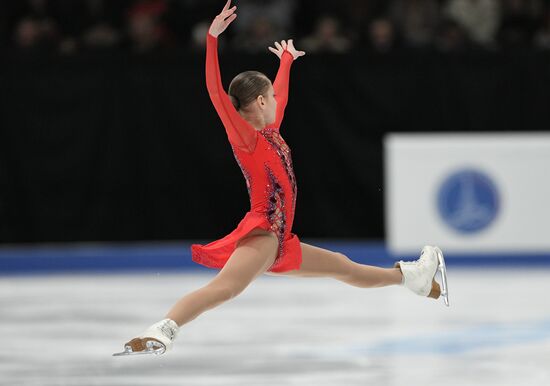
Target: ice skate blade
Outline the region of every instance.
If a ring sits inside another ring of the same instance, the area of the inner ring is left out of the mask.
[[[441,274],[442,286],[441,296],[443,297],[445,305],[449,307],[448,289],[447,278],[446,267],[444,257],[442,252],[440,248],[436,247],[435,246],[435,250],[438,258],[439,264],[438,269]]]
[[[153,341],[147,341],[145,350],[138,351],[133,351],[131,346],[126,345],[123,352],[115,353],[111,356],[121,356],[144,355],[160,355],[164,353],[166,349],[163,345]]]
[[[128,349],[125,349],[125,351],[117,353],[113,353],[112,356],[124,356],[143,355],[160,355],[164,353],[166,349],[148,350],[139,351],[135,352],[130,349],[132,348]]]

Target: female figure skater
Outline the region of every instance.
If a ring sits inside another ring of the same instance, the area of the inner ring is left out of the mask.
[[[417,294],[437,299],[442,292],[435,278],[437,271],[441,270],[443,282],[443,294],[447,303],[443,256],[438,247],[425,246],[419,260],[412,262],[397,262],[394,268],[387,269],[355,263],[342,254],[302,243],[291,231],[296,201],[296,185],[289,148],[281,136],[279,130],[287,103],[290,68],[294,61],[305,54],[294,47],[292,40],[278,42],[268,49],[280,58],[280,66],[273,85],[264,74],[254,71],[246,71],[236,76],[230,84],[228,94],[223,90],[217,56],[217,38],[236,18],[236,7],[228,0],[220,14],[212,21],[207,37],[206,70],[206,84],[212,102],[223,123],[236,159],[245,177],[252,207],[233,232],[221,239],[206,245],[192,244],[192,257],[195,262],[221,270],[215,278],[205,286],[181,298],[172,308],[163,320],[152,325],[138,337],[125,344],[125,351],[113,355],[161,354],[170,348],[179,328],[207,310],[233,298],[242,292],[255,278],[264,273],[308,277],[331,277],[360,288],[378,287],[402,284]]]

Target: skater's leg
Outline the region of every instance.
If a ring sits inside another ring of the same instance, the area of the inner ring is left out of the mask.
[[[126,343],[124,351],[113,355],[156,354],[161,354],[170,348],[176,336],[180,326],[192,320],[202,313],[236,296],[244,290],[253,279],[267,270],[274,262],[278,248],[278,240],[275,234],[256,228],[240,241],[224,267],[213,280],[205,286],[188,294],[178,301],[168,313],[165,319],[152,325],[139,336]]]
[[[224,267],[213,280],[205,286],[186,295],[177,302],[165,317],[175,321],[180,326],[194,319],[205,311],[233,298],[239,294],[259,275],[265,272],[274,262],[278,248],[278,241],[274,233],[255,229],[246,238],[242,239]]]
[[[299,269],[281,273],[278,275],[308,277],[331,277],[357,287],[367,288],[378,287],[401,284],[402,280],[402,276],[401,271],[397,268],[389,268],[389,269],[366,265],[359,264],[351,260],[343,254],[303,243],[301,243],[302,257],[302,263]]]

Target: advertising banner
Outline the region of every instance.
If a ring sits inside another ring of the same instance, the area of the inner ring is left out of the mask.
[[[416,253],[424,244],[437,244],[449,252],[462,254],[475,253],[549,253],[550,246],[550,135],[544,133],[456,134],[390,134],[385,139],[385,221],[388,246],[393,253]]]

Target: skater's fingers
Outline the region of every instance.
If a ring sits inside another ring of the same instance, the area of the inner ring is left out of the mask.
[[[274,43],[277,48],[277,49],[282,51],[284,50],[280,43],[278,42],[276,42]]]
[[[284,40],[283,39],[281,43],[284,50],[288,49],[287,48],[287,42]]]
[[[233,14],[225,20],[225,25],[227,26],[236,19],[237,15],[238,14]]]
[[[269,50],[275,54],[280,58],[281,54],[281,51],[276,49],[272,47],[268,47]]]
[[[228,17],[234,13],[237,7],[235,6],[230,9],[222,12],[219,16],[223,18],[224,19]]]
[[[231,2],[231,0],[228,0],[222,10],[223,11],[227,11],[225,10],[229,9]]]

